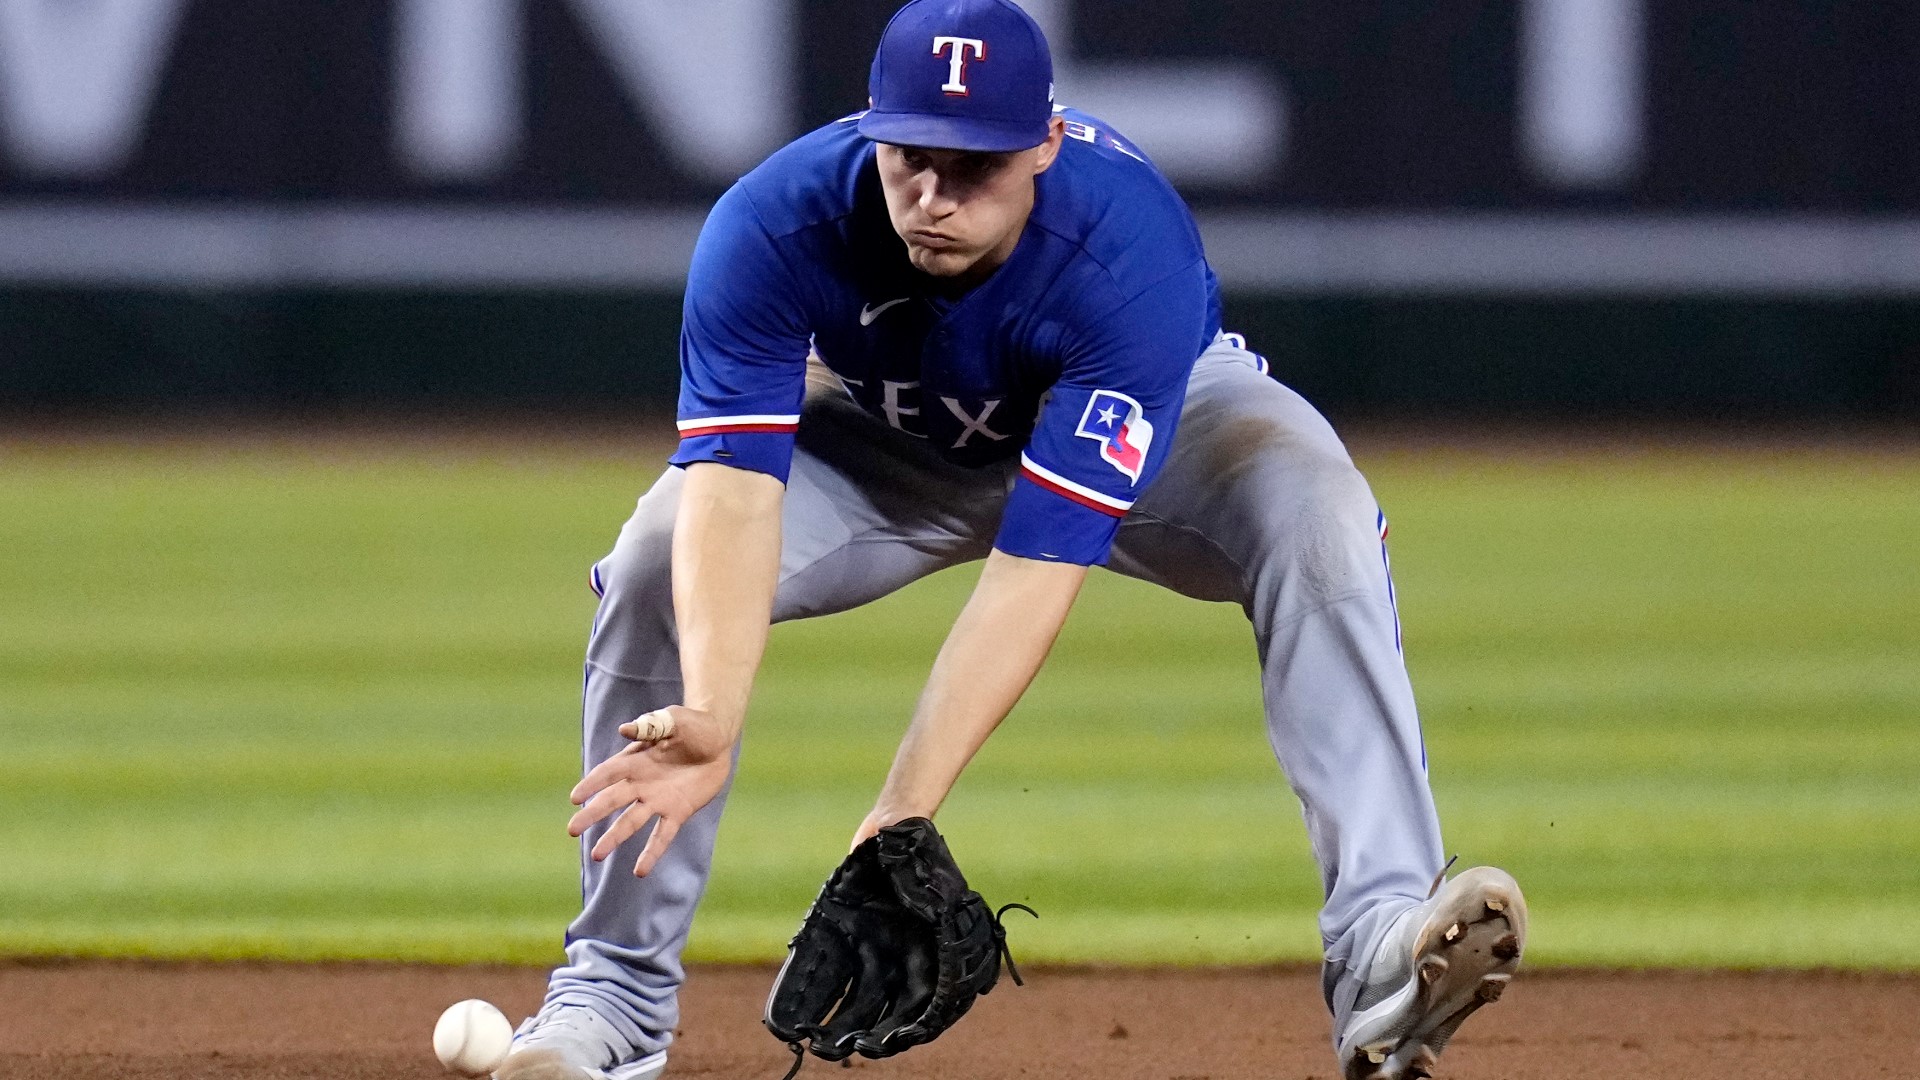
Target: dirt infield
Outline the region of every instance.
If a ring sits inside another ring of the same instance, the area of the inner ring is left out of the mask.
[[[517,1019],[537,1004],[544,973],[529,969],[346,965],[11,964],[0,965],[0,1078],[139,1080],[258,1077],[270,1080],[423,1080],[443,1076],[429,1049],[431,1025],[442,1007],[463,997],[488,997]],[[1920,1056],[1907,1044],[1920,1009],[1920,977],[1835,974],[1576,973],[1524,971],[1505,1001],[1475,1017],[1442,1061],[1442,1079],[1740,1076],[1744,1079],[1920,1076]],[[1333,1080],[1314,974],[1306,970],[1119,971],[1041,969],[1020,989],[1007,982],[946,1038],[886,1062],[855,1061],[871,1080],[978,1080],[989,1077],[1093,1077],[1114,1080]],[[792,1059],[757,1023],[771,968],[697,968],[683,993],[684,1019],[669,1077],[779,1078]],[[812,1060],[802,1075],[821,1080],[840,1070]]]

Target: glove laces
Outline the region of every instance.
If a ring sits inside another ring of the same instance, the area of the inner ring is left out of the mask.
[[[795,1060],[781,1080],[792,1080],[800,1071],[805,1061],[805,1051],[803,1043],[798,1040],[787,1044],[788,1049],[795,1053]]]
[[[997,949],[1007,967],[1015,986],[1025,986],[1017,969],[1008,942],[1003,920],[1004,913],[1013,908],[1024,912],[1038,920],[1038,914],[1032,908],[1020,903],[1008,903],[993,913],[993,931]]]

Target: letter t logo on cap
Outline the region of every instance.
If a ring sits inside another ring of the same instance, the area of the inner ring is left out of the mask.
[[[969,96],[969,89],[964,81],[969,49],[975,58],[984,61],[987,55],[986,43],[980,39],[964,38],[949,36],[936,36],[933,40],[933,55],[945,55],[949,53],[949,79],[942,87],[943,91],[950,96]]]

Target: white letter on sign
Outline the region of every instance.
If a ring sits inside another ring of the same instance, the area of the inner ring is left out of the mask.
[[[796,93],[796,35],[792,0],[570,0],[576,16],[665,148],[695,175],[730,183],[792,134]],[[394,0],[401,5],[397,16],[396,141],[403,160],[421,174],[440,180],[484,181],[511,164],[522,143],[525,122],[521,74],[525,46],[522,22],[526,0]],[[0,0],[1,13],[16,0]]]
[[[944,36],[938,36],[933,39],[933,55],[947,55],[951,50],[949,80],[941,87],[949,96],[969,96],[969,90],[964,81],[965,71],[969,49],[973,54],[973,58],[985,61],[987,55],[986,44],[983,40]]]
[[[1598,189],[1621,186],[1633,180],[1644,159],[1647,31],[1645,0],[1526,0],[1521,9],[1519,112],[1521,150],[1537,172],[1561,187]]]
[[[505,170],[518,150],[523,132],[521,70],[523,63],[521,9],[518,0],[405,0],[395,8],[395,139],[400,158],[417,173],[436,180],[463,181],[485,180]]]
[[[135,151],[162,69],[184,10],[186,0],[97,0],[88,4],[63,0],[0,0],[0,137],[16,162],[29,174],[91,178],[111,174]]]
[[[1263,63],[1215,56],[1204,61],[1136,60],[1088,63],[1072,55],[1073,17],[1077,8],[1087,8],[1087,18],[1098,18],[1093,5],[1072,0],[1019,0],[1054,45],[1053,56],[1060,101],[1111,122],[1174,180],[1236,186],[1258,185],[1268,180],[1281,161],[1286,141],[1288,103],[1283,88]]]

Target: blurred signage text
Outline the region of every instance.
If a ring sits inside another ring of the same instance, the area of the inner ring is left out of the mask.
[[[1154,156],[1204,217],[1228,283],[1250,288],[1521,288],[1540,281],[1540,250],[1554,288],[1798,288],[1808,280],[1906,291],[1920,273],[1902,247],[1920,213],[1920,62],[1884,8],[1756,0],[1733,7],[1710,0],[1513,0],[1463,5],[1237,0],[1178,6],[1143,0],[1025,0],[1055,44],[1061,99],[1112,121]],[[217,280],[303,280],[446,281],[442,263],[512,282],[515,267],[607,265],[576,280],[651,286],[675,278],[701,211],[728,183],[789,137],[861,106],[870,51],[897,0],[7,0],[0,0],[0,280],[171,280],[195,266]],[[209,230],[182,255],[137,255],[86,241],[117,223],[160,236]],[[611,222],[612,235],[653,240],[629,273],[579,247]],[[498,226],[539,252],[491,257],[461,230]],[[1680,272],[1661,278],[1643,253],[1653,241],[1674,246]],[[381,236],[406,234],[415,247],[379,256]]]

